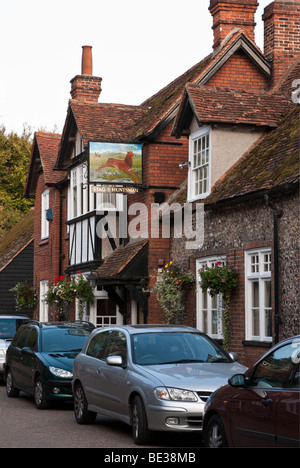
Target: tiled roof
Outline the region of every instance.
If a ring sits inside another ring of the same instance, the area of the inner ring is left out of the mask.
[[[29,210],[1,239],[0,242],[0,271],[18,255],[33,239],[34,221],[34,209]]]
[[[186,91],[195,114],[199,122],[211,122],[241,124],[249,124],[259,126],[277,127],[278,123],[285,112],[290,101],[284,96],[277,94],[271,94],[267,92],[261,92],[255,93],[244,91],[236,91],[231,89],[211,88],[188,83],[186,86]]]
[[[259,63],[265,60],[257,47],[245,35],[243,30],[236,30],[224,40],[220,49],[209,55],[144,102],[139,106],[132,106],[119,104],[87,103],[71,99],[68,115],[63,134],[63,141],[67,130],[67,122],[71,112],[74,117],[85,146],[88,141],[116,141],[137,140],[148,136],[173,116],[179,104],[186,83],[204,83],[209,80],[210,74],[218,69],[227,54],[234,53],[235,49],[244,45],[254,51],[253,55]],[[61,148],[58,165],[61,165]]]
[[[241,159],[214,187],[211,194],[205,201],[206,204],[214,204],[221,201],[228,200],[238,197],[293,184],[299,183],[300,169],[299,165],[300,147],[300,108],[296,104],[283,118],[279,126],[263,137],[255,147],[244,155]]]
[[[53,168],[55,165],[57,157],[59,145],[61,140],[61,135],[52,133],[36,132],[35,135],[36,140],[40,155],[42,167],[44,173],[45,181],[50,183],[54,183],[59,181],[66,173],[62,171],[53,171]]]
[[[70,100],[70,106],[78,128],[85,146],[90,141],[108,141],[112,142],[127,141],[134,138],[133,130],[136,123],[146,111],[143,107],[117,104],[88,103],[74,100]]]
[[[64,178],[65,172],[61,171],[53,171],[54,166],[55,166],[61,139],[61,135],[59,134],[40,132],[35,132],[29,164],[24,190],[24,195],[28,197],[34,197],[35,195],[36,184],[39,171],[42,169],[46,183],[55,183]]]
[[[240,47],[246,50],[248,55],[252,55],[253,60],[257,60],[258,65],[263,68],[265,73],[268,67],[262,54],[258,47],[245,35],[245,31],[240,29],[236,29],[223,41],[219,49],[206,57],[153,96],[146,100],[142,105],[147,106],[148,111],[140,121],[136,127],[136,132],[137,136],[146,135],[150,133],[160,124],[161,120],[172,114],[174,110],[179,104],[184,88],[187,83],[198,84],[204,84],[210,79],[211,73],[215,73],[225,60]]]
[[[95,273],[98,278],[105,279],[122,277],[122,274],[126,268],[142,250],[146,246],[149,241],[146,240],[139,241],[130,243],[125,246],[121,246],[116,249],[110,256],[105,259],[103,264],[97,269]]]

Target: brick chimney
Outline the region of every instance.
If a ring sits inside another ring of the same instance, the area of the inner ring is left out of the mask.
[[[214,50],[218,48],[225,37],[235,28],[244,29],[248,36],[254,41],[254,35],[255,23],[254,18],[258,5],[257,0],[210,0],[210,5],[209,9],[213,17],[213,24],[212,28],[214,33],[214,42],[213,46]]]
[[[97,103],[99,96],[101,92],[101,84],[102,78],[93,76],[92,65],[92,46],[82,46],[82,65],[81,74],[74,77],[71,81],[71,92],[72,99],[88,102]]]
[[[272,63],[272,84],[274,84],[287,69],[288,67],[300,53],[300,31],[299,27],[300,21],[300,0],[275,0],[265,8],[262,18],[264,22],[264,54]]]

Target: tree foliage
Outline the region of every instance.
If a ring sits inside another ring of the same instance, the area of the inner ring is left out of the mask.
[[[18,136],[14,131],[7,134],[4,126],[0,124],[0,237],[16,223],[25,212],[33,206],[33,200],[26,199],[22,197],[29,161],[32,143],[31,134],[31,129],[24,126],[22,135]]]

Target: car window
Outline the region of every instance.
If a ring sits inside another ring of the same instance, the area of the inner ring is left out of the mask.
[[[50,328],[42,330],[42,352],[49,352],[76,351],[80,352],[84,345],[90,333],[91,329],[79,328]]]
[[[104,346],[110,332],[109,331],[105,331],[98,334],[93,338],[91,340],[88,346],[86,353],[87,355],[100,359],[104,356],[103,355]]]
[[[31,329],[28,327],[23,327],[25,328],[20,328],[19,331],[16,336],[16,340],[13,340],[13,344],[19,348],[21,349],[26,346],[27,339]]]
[[[266,388],[270,387],[283,388],[289,378],[294,365],[292,358],[292,354],[294,350],[291,343],[277,349],[266,356],[257,366],[251,380],[252,385],[257,387]]]
[[[127,351],[126,338],[123,332],[119,331],[113,331],[110,336],[106,345],[105,348],[103,356],[104,359],[108,357],[113,355],[120,356],[125,360],[127,356]]]
[[[290,383],[289,388],[300,389],[300,363],[298,363],[298,364],[293,375],[291,381],[291,385]]]
[[[8,319],[0,319],[0,339],[11,338],[13,338],[16,332],[16,320]]]
[[[164,364],[183,362],[232,362],[227,354],[212,341],[211,341],[204,335],[198,333],[182,332],[152,332],[150,333],[142,333],[133,335],[133,359],[136,364],[141,365]]]
[[[30,333],[27,341],[26,346],[30,348],[33,351],[38,351],[38,333],[36,329],[34,328],[33,328]]]

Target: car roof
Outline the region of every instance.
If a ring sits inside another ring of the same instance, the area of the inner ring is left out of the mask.
[[[88,322],[76,322],[78,321],[72,322],[41,322],[33,320],[29,320],[28,322],[21,326],[30,326],[34,325],[40,328],[41,329],[70,328],[79,328],[94,329],[95,327],[92,323]]]
[[[184,332],[188,331],[193,332],[200,332],[194,328],[187,326],[181,325],[159,324],[136,324],[134,325],[115,325],[107,327],[99,328],[95,329],[98,331],[111,330],[126,330],[130,334],[142,333],[157,332],[157,331],[162,332]]]
[[[30,318],[28,316],[20,314],[19,316],[19,314],[15,315],[4,315],[0,314],[0,320],[3,319],[15,319],[13,320],[18,319],[30,320]]]

